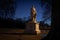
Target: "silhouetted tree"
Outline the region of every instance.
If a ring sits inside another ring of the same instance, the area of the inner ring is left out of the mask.
[[[52,11],[53,9],[52,14],[52,27],[48,35],[41,40],[60,40],[60,33],[59,32],[60,28],[59,24],[60,26],[59,22],[60,18],[59,20],[59,14],[60,12],[58,11],[59,7],[58,8],[59,4],[59,1],[54,0],[53,2],[53,6]],[[58,2],[58,3],[57,4],[57,2]]]
[[[37,0],[41,7],[44,8],[43,19],[44,23],[46,20],[51,20],[51,14],[52,4],[52,0]]]
[[[0,0],[0,17],[5,18],[12,18],[15,13],[15,7],[16,9],[15,3],[16,5],[16,0]]]

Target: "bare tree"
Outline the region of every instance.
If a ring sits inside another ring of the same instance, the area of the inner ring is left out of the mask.
[[[16,6],[15,7],[16,0],[0,0],[0,17],[5,18],[12,18],[14,14]]]
[[[51,18],[51,14],[52,4],[52,0],[37,0],[37,1],[42,8],[46,8],[44,9],[43,18],[44,23],[46,20],[50,20]]]

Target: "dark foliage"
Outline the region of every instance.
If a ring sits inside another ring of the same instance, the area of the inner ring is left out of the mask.
[[[24,29],[25,28],[25,24],[24,21],[23,21],[19,20],[21,21],[15,20],[11,19],[13,18],[4,19],[0,18],[0,28],[19,28]]]
[[[45,21],[40,21],[39,23],[41,31],[42,30],[50,30],[51,29],[51,25],[49,25],[46,23],[43,22]]]

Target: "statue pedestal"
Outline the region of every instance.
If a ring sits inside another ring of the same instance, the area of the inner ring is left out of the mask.
[[[27,23],[26,24],[25,33],[29,33],[36,34],[40,34],[41,32],[39,28],[39,23],[35,22],[31,22],[31,21]]]

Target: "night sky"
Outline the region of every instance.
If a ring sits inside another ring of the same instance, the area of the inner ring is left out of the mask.
[[[16,6],[15,17],[13,18],[22,18],[30,16],[30,14],[31,10],[30,10],[32,6],[33,5],[34,5],[37,11],[36,21],[37,19],[37,21],[41,21],[42,19],[43,14],[44,12],[44,8],[41,8],[41,7],[37,1],[33,0],[17,0],[16,3],[17,3]],[[46,23],[51,24],[51,21],[46,21]]]

